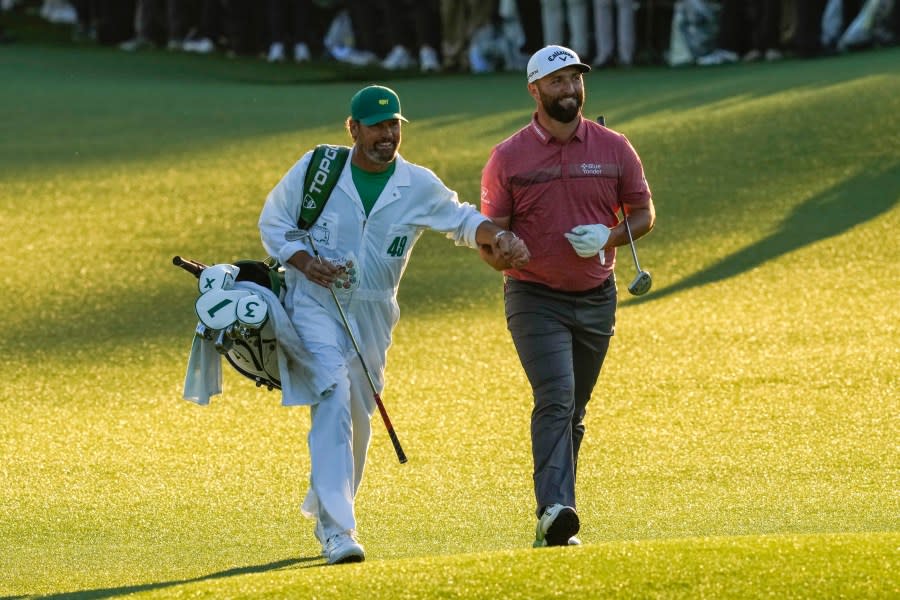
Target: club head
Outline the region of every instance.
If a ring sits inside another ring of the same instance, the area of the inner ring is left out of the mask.
[[[652,278],[649,272],[641,270],[628,287],[629,293],[635,296],[645,295],[652,287]]]

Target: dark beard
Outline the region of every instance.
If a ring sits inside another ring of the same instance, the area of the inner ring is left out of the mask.
[[[565,98],[555,99],[550,99],[542,95],[542,102],[545,110],[550,117],[559,122],[564,123],[571,123],[579,114],[584,99],[576,95],[572,96],[576,101],[575,106],[571,108],[565,108],[558,102]]]

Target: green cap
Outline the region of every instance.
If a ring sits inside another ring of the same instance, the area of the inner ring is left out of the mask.
[[[395,119],[407,121],[401,114],[399,97],[392,89],[383,86],[371,85],[358,91],[351,100],[351,118],[360,122],[367,127],[386,120]]]

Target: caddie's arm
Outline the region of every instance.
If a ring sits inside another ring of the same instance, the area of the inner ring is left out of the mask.
[[[308,280],[321,286],[327,288],[332,285],[340,270],[327,260],[317,258],[304,251],[298,251],[289,258],[288,263],[295,268],[303,273]]]

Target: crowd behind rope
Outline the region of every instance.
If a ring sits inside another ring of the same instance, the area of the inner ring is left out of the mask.
[[[71,25],[76,40],[114,46],[130,53],[154,47],[189,53],[257,56],[270,62],[336,61],[360,67],[379,66],[387,70],[454,71],[458,72],[521,71],[528,56],[545,45],[558,44],[570,47],[595,68],[627,68],[636,64],[701,65],[778,60],[786,56],[813,57],[876,46],[895,45],[900,37],[900,0],[213,0],[0,0],[2,10],[33,10],[50,21]],[[11,38],[10,32],[0,31],[0,37]]]

